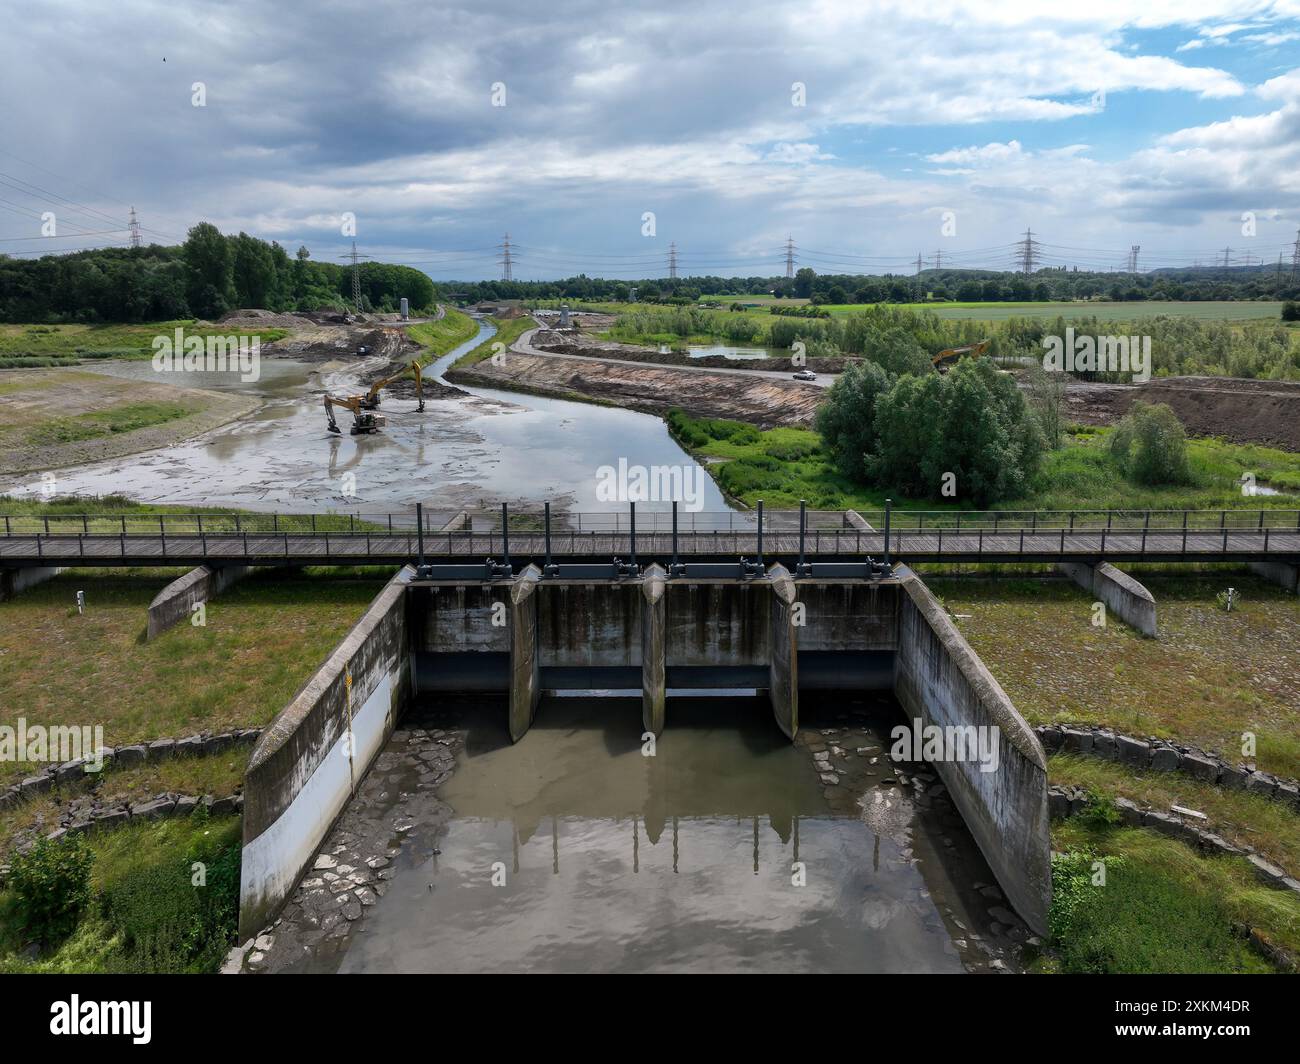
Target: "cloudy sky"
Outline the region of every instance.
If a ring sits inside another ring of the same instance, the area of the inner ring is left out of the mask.
[[[497,277],[497,245],[509,231],[519,278],[663,275],[669,243],[676,242],[681,273],[778,274],[783,242],[792,235],[800,263],[825,272],[910,272],[917,254],[952,265],[1011,266],[1013,242],[1031,227],[1047,263],[1116,268],[1132,243],[1142,245],[1140,265],[1185,265],[1219,259],[1274,262],[1300,229],[1300,0],[1093,0],[1083,3],[826,0],[664,1],[643,5],[531,0],[271,2],[267,0],[47,0],[6,21],[0,40],[0,248],[14,254],[124,242],[127,207],[136,206],[147,238],[172,243],[199,219],[334,259],[350,244],[341,230],[350,211],[362,253],[421,266],[436,279]],[[41,236],[44,211],[55,212],[58,237]]]

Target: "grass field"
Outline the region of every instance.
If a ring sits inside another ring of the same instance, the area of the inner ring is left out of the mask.
[[[105,745],[114,746],[160,737],[264,725],[278,712],[363,612],[382,584],[380,575],[307,571],[300,575],[250,576],[207,604],[205,627],[180,624],[149,644],[143,641],[148,603],[180,570],[71,570],[0,605],[0,703],[39,724],[103,725]],[[0,784],[7,785],[31,767],[0,763]],[[85,591],[86,613],[78,616],[74,603],[76,590]]]
[[[1154,488],[1134,484],[1119,474],[1106,451],[1105,440],[1111,429],[1088,429],[1070,434],[1064,447],[1049,453],[1029,495],[999,501],[989,509],[1040,510],[1101,509],[1295,509],[1300,503],[1293,494],[1243,496],[1239,480],[1244,472],[1254,473],[1257,483],[1300,494],[1300,455],[1257,445],[1236,445],[1213,439],[1189,440],[1189,457],[1194,480],[1190,485]],[[726,493],[752,507],[761,499],[770,507],[795,507],[802,498],[815,509],[883,509],[885,498],[892,498],[898,510],[969,510],[960,500],[908,499],[892,489],[872,487],[849,480],[838,471],[814,430],[798,428],[761,429],[741,422],[695,419],[673,410],[666,419],[671,432],[692,454],[711,461],[710,471]]]
[[[187,335],[258,337],[263,344],[283,338],[290,331],[282,328],[232,329],[216,325],[196,327],[192,319],[135,325],[84,325],[0,324],[0,369],[74,364],[82,360],[109,359],[128,359],[152,357],[154,339],[159,336],[172,337],[176,328],[183,328]]]
[[[931,311],[940,318],[950,320],[1003,321],[1013,318],[1048,318],[1077,316],[1119,321],[1162,315],[1209,321],[1238,322],[1265,320],[1280,322],[1281,301],[1132,301],[970,302],[944,301],[897,305],[904,308]],[[748,312],[768,315],[770,305],[806,305],[807,299],[776,299],[771,296],[732,296],[704,295],[700,301],[721,303],[724,310],[734,303],[760,303]],[[825,304],[822,308],[837,316],[863,312],[864,304]]]
[[[1053,847],[1061,852],[1053,859],[1053,900],[1050,917],[1054,955],[1045,959],[1036,970],[1073,973],[1266,973],[1276,969],[1231,930],[1235,923],[1255,927],[1276,945],[1294,951],[1300,944],[1300,903],[1292,894],[1258,884],[1244,858],[1202,856],[1182,842],[1139,829],[1119,828],[1077,817],[1053,826]],[[1105,883],[1095,883],[1097,860],[1105,864]]]
[[[1048,773],[1051,784],[1077,786],[1091,792],[1130,799],[1142,806],[1167,811],[1173,804],[1203,812],[1209,819],[1210,829],[1237,845],[1249,846],[1287,870],[1300,870],[1300,816],[1285,803],[1260,795],[1231,790],[1188,778],[1180,773],[1136,772],[1124,765],[1086,756],[1057,752],[1049,758]]]
[[[537,323],[530,317],[524,316],[518,318],[496,319],[497,331],[493,336],[459,358],[452,368],[462,368],[473,365],[492,356],[498,344],[504,344],[507,350],[524,332],[536,327]]]
[[[420,360],[426,364],[475,336],[478,329],[477,323],[469,315],[447,307],[443,319],[408,326],[406,331],[410,338],[428,350],[429,354]]]
[[[1234,762],[1242,762],[1242,734],[1255,734],[1259,767],[1291,778],[1300,774],[1300,600],[1251,574],[1149,575],[1136,566],[1125,568],[1148,587],[1157,602],[1159,639],[1146,639],[1112,616],[1104,627],[1093,626],[1093,596],[1067,581],[1024,579],[980,580],[925,577],[962,632],[1019,709],[1032,723],[1068,722],[1108,725],[1125,734],[1169,738],[1201,746]],[[1214,597],[1231,583],[1242,595],[1231,614],[1217,607]]]

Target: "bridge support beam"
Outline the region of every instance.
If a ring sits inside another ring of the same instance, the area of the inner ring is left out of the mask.
[[[1105,604],[1107,608],[1122,620],[1146,636],[1154,638],[1157,634],[1156,604],[1153,596],[1140,582],[1106,562],[1094,564],[1069,562],[1058,562],[1055,570],[1065,575]]]
[[[776,723],[792,741],[798,732],[798,706],[797,629],[794,616],[797,596],[797,588],[789,572],[782,565],[775,565],[768,571],[773,594],[771,601],[771,654],[769,666],[769,694]]]
[[[665,570],[655,563],[646,569],[642,586],[642,688],[643,730],[657,736],[662,733],[665,723],[666,697],[666,641]]]
[[[0,570],[0,602],[7,601],[24,590],[52,579],[63,571],[63,567],[52,567],[33,566]]]
[[[508,729],[512,742],[517,742],[532,726],[540,696],[538,641],[538,604],[537,585],[542,573],[535,565],[529,565],[515,579],[510,588],[509,626],[510,638],[510,685]]]
[[[1249,562],[1249,567],[1252,572],[1270,582],[1274,583],[1295,594],[1300,594],[1300,566],[1290,564],[1282,562]]]
[[[151,641],[192,613],[194,606],[205,603],[251,572],[252,566],[236,565],[217,567],[205,565],[195,568],[164,587],[149,604],[146,640]]]

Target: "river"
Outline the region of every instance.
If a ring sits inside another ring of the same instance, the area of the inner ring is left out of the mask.
[[[254,395],[266,401],[257,413],[200,437],[168,448],[58,471],[57,494],[101,495],[119,493],[141,502],[226,506],[258,511],[379,513],[407,509],[422,500],[440,511],[510,502],[538,505],[547,500],[563,509],[598,512],[627,506],[599,496],[601,466],[695,466],[657,417],[626,410],[473,387],[463,388],[470,396],[427,401],[425,414],[417,414],[415,400],[386,397],[381,410],[389,422],[379,434],[356,436],[329,434],[319,396],[357,390],[357,369],[317,369],[263,357],[264,380],[240,386],[231,374],[215,382],[187,378],[184,383]],[[493,335],[496,327],[482,320],[477,335],[434,362],[429,375],[438,380],[449,364]],[[700,476],[697,508],[709,513],[731,509],[711,478]],[[157,380],[149,361],[106,366],[106,373]],[[0,493],[35,494],[42,490],[39,476],[0,483]]]

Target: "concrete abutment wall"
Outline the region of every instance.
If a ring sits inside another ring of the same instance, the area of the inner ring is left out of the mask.
[[[1069,562],[1061,562],[1056,565],[1057,571],[1067,576],[1103,603],[1122,620],[1146,636],[1154,638],[1157,634],[1156,604],[1153,596],[1139,581],[1106,562],[1094,564]]]
[[[63,571],[63,567],[25,567],[21,568],[0,568],[0,602],[7,601],[27,589],[52,579]]]
[[[997,736],[997,766],[988,772],[977,759],[942,759],[932,762],[1009,900],[1028,925],[1037,933],[1046,933],[1051,896],[1050,851],[1046,756],[1035,734],[921,580],[903,568],[894,690],[907,713],[925,727],[974,729]]]
[[[195,605],[206,602],[252,572],[252,567],[241,565],[215,567],[202,564],[165,586],[148,606],[147,640],[153,640],[171,627],[190,616]]]
[[[259,738],[245,776],[240,917],[241,938],[255,934],[277,913],[313,860],[317,849],[396,723],[411,694],[407,586],[415,571],[408,565],[388,583],[356,625]]]

